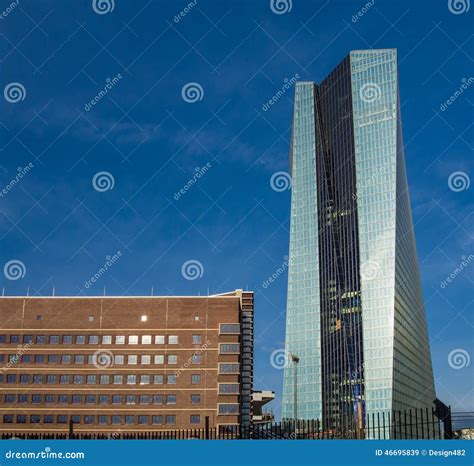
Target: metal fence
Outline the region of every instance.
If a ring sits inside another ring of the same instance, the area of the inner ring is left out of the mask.
[[[287,440],[375,439],[434,439],[453,438],[449,431],[445,426],[451,424],[451,419],[438,417],[434,410],[421,409],[403,411],[372,413],[366,417],[365,424],[359,430],[349,429],[328,429],[318,420],[305,420],[261,423],[253,425],[250,429],[240,430],[223,426],[192,429],[161,430],[138,432],[130,432],[118,430],[107,433],[91,433],[78,431],[67,433],[42,433],[38,430],[34,433],[17,433],[13,432],[0,434],[0,439],[80,439],[103,440],[135,439],[152,440],[189,440],[193,439],[210,440],[234,440],[239,439],[268,440],[272,439]],[[469,414],[473,419],[472,413],[462,413],[464,419]]]

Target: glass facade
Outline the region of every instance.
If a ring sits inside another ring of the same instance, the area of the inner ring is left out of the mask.
[[[405,169],[398,90],[397,59],[395,49],[353,51],[320,85],[305,82],[297,84],[290,158],[292,173],[292,192],[286,350],[300,358],[298,367],[297,414],[298,419],[321,419],[326,428],[352,429],[363,424],[365,414],[431,406],[435,398],[431,361]],[[287,367],[284,374],[283,418],[294,418],[293,367]]]

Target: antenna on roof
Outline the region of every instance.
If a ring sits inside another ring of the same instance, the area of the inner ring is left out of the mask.
[[[155,295],[154,294],[154,288],[152,285],[151,290],[151,296]]]
[[[103,292],[103,296],[107,295],[106,294],[106,287],[104,286]]]
[[[29,296],[29,285],[27,288],[27,292],[26,296]]]
[[[6,296],[5,295],[5,287],[3,287],[2,292],[2,297]]]
[[[53,284],[52,294],[53,298],[55,295],[55,287]]]
[[[209,292],[209,286],[207,289],[207,295],[208,297],[210,293]]]

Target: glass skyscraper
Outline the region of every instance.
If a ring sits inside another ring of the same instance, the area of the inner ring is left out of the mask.
[[[405,168],[399,98],[396,49],[352,51],[321,83],[298,82],[296,86],[290,156],[292,183],[290,253],[286,331],[286,351],[298,357],[297,419],[321,419],[325,429],[349,429],[372,413],[433,406],[435,395],[430,352]],[[294,419],[294,371],[290,357],[284,375],[283,419]]]

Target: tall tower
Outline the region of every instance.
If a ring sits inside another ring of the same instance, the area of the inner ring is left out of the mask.
[[[405,168],[399,100],[396,49],[352,51],[319,85],[313,82],[299,82],[296,86],[290,158],[292,181],[290,256],[286,329],[286,351],[298,357],[297,419],[321,419],[325,429],[350,429],[367,414],[433,406],[435,395],[430,352]],[[285,369],[283,393],[283,419],[294,419],[294,371],[290,359]]]

